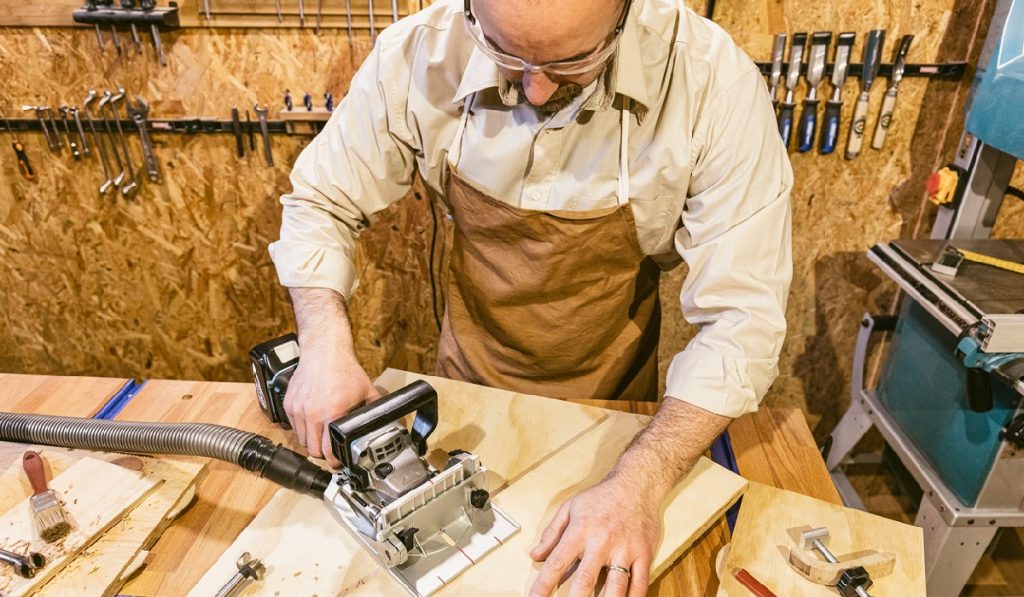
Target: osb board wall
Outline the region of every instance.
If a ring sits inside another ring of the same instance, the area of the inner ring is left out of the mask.
[[[276,237],[280,217],[276,197],[288,188],[287,171],[305,140],[274,136],[275,168],[266,167],[259,156],[236,160],[232,136],[157,137],[166,177],[163,185],[146,184],[135,202],[100,200],[94,190],[101,179],[96,161],[77,163],[48,154],[40,135],[23,135],[41,179],[32,185],[18,178],[9,153],[0,160],[0,291],[0,370],[48,373],[246,380],[245,354],[251,345],[292,327],[287,295],[278,286],[265,246]],[[768,402],[806,406],[813,421],[835,415],[845,403],[850,355],[859,314],[891,302],[893,292],[862,256],[870,244],[911,232],[921,199],[919,180],[935,165],[959,118],[951,101],[923,103],[927,94],[958,94],[966,85],[905,79],[896,120],[883,153],[866,148],[860,159],[793,154],[795,279],[787,313],[790,329],[778,379]],[[232,105],[249,106],[257,99],[278,108],[284,88],[319,95],[327,88],[340,97],[370,44],[363,35],[352,51],[342,31],[187,30],[164,37],[170,66],[157,67],[148,45],[143,56],[99,55],[91,30],[1,29],[0,76],[5,82],[0,103],[6,110],[31,101],[80,103],[86,89],[121,85],[151,101],[153,116],[197,115],[227,117]],[[351,305],[359,357],[372,375],[388,365],[429,372],[436,338],[427,264],[432,226],[427,200],[410,195],[362,237],[358,256],[362,282]],[[918,62],[960,58],[948,40],[966,31],[985,2],[969,0],[881,1],[868,5],[852,1],[719,1],[716,18],[755,59],[767,59],[772,35],[778,31],[853,30],[860,34],[854,53],[858,58],[865,31],[878,27],[889,28],[885,59],[902,33],[917,34],[910,60]],[[685,267],[665,277],[663,363],[692,336],[675,301]],[[840,146],[844,145],[856,84],[852,79],[845,88],[846,111]],[[885,83],[876,86],[867,127],[872,132]],[[919,140],[937,127],[944,132],[936,142]]]

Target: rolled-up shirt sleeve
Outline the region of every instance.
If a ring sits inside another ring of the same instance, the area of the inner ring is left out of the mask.
[[[696,129],[694,165],[682,227],[676,234],[675,247],[690,268],[681,291],[682,312],[688,322],[699,327],[699,332],[672,361],[666,379],[666,395],[731,418],[754,411],[778,374],[778,360],[786,330],[785,307],[792,274],[790,197],[793,176],[788,156],[777,131],[774,114],[760,74],[751,68],[714,97],[708,114]]]
[[[268,247],[280,280],[285,287],[312,287],[333,289],[348,297],[357,281],[357,273],[354,264],[355,240],[360,232],[372,223],[375,214],[401,198],[411,186],[414,174],[416,149],[406,123],[401,79],[409,80],[402,66],[405,61],[388,59],[388,52],[397,51],[384,36],[353,78],[350,89],[322,130],[300,154],[291,173],[292,191],[282,196],[283,214],[279,240]]]

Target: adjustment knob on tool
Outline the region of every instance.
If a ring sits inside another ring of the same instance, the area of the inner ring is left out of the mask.
[[[470,495],[470,503],[474,508],[481,509],[485,507],[489,499],[489,492],[482,489],[474,489]]]
[[[845,570],[836,583],[836,587],[843,597],[852,597],[858,594],[858,589],[867,590],[873,583],[864,567],[857,567]]]
[[[377,477],[382,480],[386,479],[394,470],[394,467],[391,463],[385,462],[377,465],[374,469],[374,471]]]
[[[1000,432],[1000,438],[1011,444],[1017,449],[1024,449],[1024,415],[1018,415]]]

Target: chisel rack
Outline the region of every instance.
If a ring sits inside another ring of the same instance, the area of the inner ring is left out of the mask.
[[[922,77],[949,80],[960,80],[966,72],[967,63],[962,61],[933,64],[906,64],[903,77]],[[848,77],[860,77],[863,73],[863,63],[851,63],[848,67]],[[879,68],[879,76],[886,78],[891,76],[893,69],[893,63],[882,63]],[[758,62],[757,65],[763,75],[767,76],[771,74],[772,62]],[[823,74],[827,78],[831,76],[834,68],[834,63],[827,63]],[[804,61],[800,66],[801,75],[806,75],[809,65]],[[789,71],[789,65],[784,62],[781,70],[783,78]]]

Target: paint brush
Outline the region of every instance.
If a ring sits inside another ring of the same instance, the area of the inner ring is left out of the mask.
[[[37,452],[28,449],[23,456],[23,467],[32,486],[34,493],[30,499],[30,503],[38,532],[44,541],[52,543],[64,537],[70,532],[71,526],[68,520],[68,516],[60,500],[54,491],[48,488],[43,461]]]

